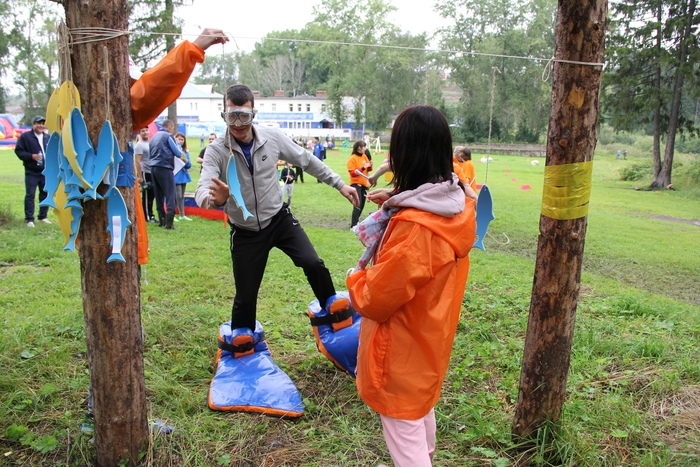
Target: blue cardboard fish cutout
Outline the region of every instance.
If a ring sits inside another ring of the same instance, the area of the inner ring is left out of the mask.
[[[114,137],[111,124],[107,119],[103,125],[98,138],[98,146],[95,154],[94,165],[87,181],[93,186],[86,191],[85,195],[95,199],[100,197],[96,190],[110,168],[110,164],[112,164],[114,155]]]
[[[83,214],[82,205],[67,207],[67,209],[70,209],[72,216],[72,220],[70,224],[70,235],[67,243],[64,247],[64,250],[70,250],[71,252],[75,252],[75,243],[79,230],[80,224]]]
[[[83,188],[91,188],[92,186],[88,182],[85,177],[84,169],[85,165],[85,160],[88,152],[93,150],[92,144],[88,135],[85,121],[80,109],[74,108],[71,112],[71,126],[73,147],[75,150],[77,163],[80,168],[80,172],[74,170],[80,181]]]
[[[45,176],[45,183],[44,190],[47,194],[46,198],[40,202],[39,206],[48,206],[56,209],[54,198],[55,193],[60,183],[59,172],[60,144],[60,135],[54,131],[51,135],[50,139],[45,150],[45,155],[43,175]]]
[[[238,178],[236,161],[233,154],[229,159],[227,174],[227,179],[231,195],[234,199],[239,208],[243,211],[244,219],[247,219],[254,216],[248,211],[242,195]]]
[[[121,192],[114,186],[111,186],[107,204],[108,225],[107,229],[111,234],[111,238],[110,245],[112,245],[112,253],[107,260],[107,262],[116,261],[126,262],[121,252],[125,237],[127,227],[132,225],[128,218],[127,208]]]
[[[493,213],[493,203],[490,191],[487,185],[483,185],[479,193],[477,202],[476,213],[476,232],[477,238],[473,246],[473,247],[485,250],[483,243],[489,224],[495,217]]]

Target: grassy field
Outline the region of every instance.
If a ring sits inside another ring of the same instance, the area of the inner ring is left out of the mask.
[[[462,317],[443,394],[437,406],[438,434],[435,466],[565,465],[570,466],[700,466],[700,269],[700,198],[697,191],[636,192],[633,182],[619,182],[619,170],[638,161],[632,150],[628,161],[615,160],[613,151],[599,150],[596,155],[582,279],[565,408],[561,424],[552,431],[553,440],[524,452],[513,445],[510,428],[514,412],[536,252],[544,159],[535,167],[527,157],[496,156],[490,164],[476,163],[478,183],[487,182],[493,194],[495,216],[483,251],[474,250]],[[304,399],[305,415],[295,421],[246,414],[211,412],[205,402],[213,371],[218,325],[229,318],[233,291],[227,229],[219,222],[197,218],[168,232],[149,223],[150,261],[141,279],[142,320],[145,333],[145,371],[150,418],[175,427],[169,435],[155,433],[141,463],[152,466],[371,466],[390,460],[382,438],[380,420],[357,397],[353,379],[337,371],[317,350],[304,311],[313,297],[302,273],[281,252],[273,251],[259,296],[259,315],[277,363],[292,377]],[[90,432],[80,432],[86,413],[88,377],[78,255],[62,251],[63,238],[56,224],[27,228],[23,221],[23,170],[13,151],[0,151],[0,301],[2,312],[0,348],[0,466],[88,465],[95,455]],[[308,177],[294,188],[293,209],[331,271],[337,288],[343,290],[345,271],[354,265],[363,248],[349,229],[351,207],[336,191]],[[343,174],[347,152],[331,151],[328,164]],[[192,159],[199,151],[199,141],[191,140]]]

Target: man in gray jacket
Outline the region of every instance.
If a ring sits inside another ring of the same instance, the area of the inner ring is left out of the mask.
[[[277,247],[290,257],[296,266],[302,268],[321,307],[331,314],[340,314],[351,307],[347,299],[337,297],[330,273],[316,252],[306,234],[283,200],[283,193],[278,181],[277,160],[283,160],[301,168],[323,182],[335,188],[354,205],[358,205],[357,192],[322,162],[297,145],[280,130],[252,125],[255,114],[253,93],[246,85],[232,85],[226,90],[224,119],[229,130],[207,147],[195,196],[198,206],[206,208],[224,207],[231,226],[231,240],[230,244],[236,293],[233,304],[231,325],[234,345],[242,345],[240,355],[246,354],[255,342],[256,312],[257,297],[270,249]]]

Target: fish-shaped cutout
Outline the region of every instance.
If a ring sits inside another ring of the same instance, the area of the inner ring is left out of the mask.
[[[54,196],[60,182],[59,175],[59,163],[62,153],[60,150],[60,135],[55,131],[53,131],[45,150],[45,156],[43,173],[45,180],[44,190],[47,194],[46,198],[40,202],[39,206],[48,206],[55,209],[56,207],[54,200]]]
[[[64,237],[64,245],[68,245],[71,235],[71,225],[73,218],[72,208],[66,208],[67,198],[67,194],[64,188],[63,181],[61,180],[55,192],[54,199],[54,203],[56,207],[53,211],[58,219],[58,223]]]
[[[80,179],[82,186],[86,189],[92,187],[82,174],[86,156],[89,150],[93,150],[92,144],[89,137],[85,121],[80,109],[74,108],[71,112],[71,122],[70,129],[72,133],[72,141],[76,156],[75,160],[80,170],[78,171],[74,170]]]
[[[68,118],[64,120],[63,132],[61,136],[62,146],[64,156],[70,165],[72,172],[70,178],[66,179],[66,184],[77,185],[82,186],[82,170],[77,160],[77,153],[73,143],[72,118]]]
[[[111,234],[111,239],[112,253],[107,260],[107,262],[116,261],[126,262],[121,252],[125,238],[126,230],[131,224],[128,218],[127,208],[121,192],[114,186],[110,187],[110,192],[107,203],[107,207],[108,225],[107,229]]]
[[[84,175],[92,187],[87,189],[84,195],[93,199],[100,198],[99,194],[95,191],[104,178],[109,169],[113,161],[114,153],[114,137],[111,124],[108,119],[103,125],[98,138],[98,146],[95,155],[94,165],[90,174]],[[86,165],[88,160],[86,156]]]
[[[82,199],[96,199],[96,194],[95,187],[90,181],[92,178],[93,172],[95,168],[96,154],[91,146],[86,152],[85,159],[82,166],[84,179],[88,183],[88,187],[82,195]]]
[[[483,243],[489,224],[495,217],[493,213],[493,203],[490,191],[487,185],[483,185],[479,193],[476,208],[476,232],[477,238],[473,246],[473,247],[485,250]]]
[[[70,114],[73,108],[81,109],[80,95],[77,88],[71,80],[64,81],[59,89],[59,104],[57,110],[58,115],[63,119],[64,123],[69,120]]]
[[[46,113],[46,126],[50,134],[56,132],[60,134],[62,129],[61,126],[61,119],[58,113],[59,102],[59,98],[60,88],[55,88],[47,104]]]
[[[116,136],[112,133],[113,139],[113,158],[112,165],[109,170],[109,179],[107,183],[113,187],[117,186],[116,185],[116,181],[118,176],[119,165],[122,161],[123,157],[119,149],[119,145]],[[110,191],[104,195],[106,197],[110,196]]]
[[[244,219],[251,217],[254,217],[249,211],[246,206],[242,195],[238,176],[236,163],[234,155],[230,155],[227,173],[227,179],[231,196],[233,197],[239,208],[243,211]]]
[[[78,234],[81,221],[83,215],[83,211],[82,204],[78,206],[73,206],[69,208],[72,214],[72,220],[70,226],[70,234],[69,239],[65,246],[64,245],[64,250],[68,250],[74,252],[76,247],[76,241]]]

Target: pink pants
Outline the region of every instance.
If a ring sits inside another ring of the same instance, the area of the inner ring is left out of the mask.
[[[384,437],[395,467],[431,467],[436,440],[436,422],[434,408],[427,415],[417,420],[403,420],[380,415],[383,427]]]

